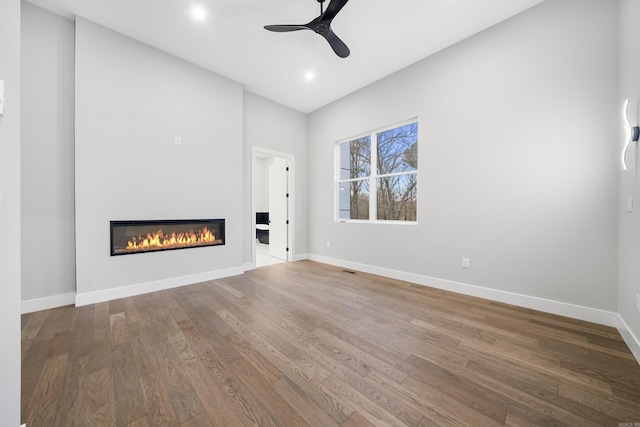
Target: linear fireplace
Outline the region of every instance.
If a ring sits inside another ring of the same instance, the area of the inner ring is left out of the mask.
[[[225,245],[225,219],[193,219],[189,220],[155,220],[125,221],[110,221],[111,249],[111,256],[180,249],[221,245]]]

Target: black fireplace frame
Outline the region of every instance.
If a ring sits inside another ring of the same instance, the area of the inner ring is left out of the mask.
[[[182,219],[160,220],[122,220],[110,221],[110,256],[128,255],[176,250],[201,248],[215,246],[224,246],[226,242],[225,234],[226,222],[224,218],[219,218],[215,219]],[[114,246],[114,239],[120,236],[114,236],[114,230],[124,227],[145,227],[156,226],[155,228],[166,226],[170,227],[179,226],[188,226],[186,225],[201,226],[210,226],[214,225],[218,227],[215,242],[199,245],[174,247],[156,248],[145,250],[115,252],[119,248]]]

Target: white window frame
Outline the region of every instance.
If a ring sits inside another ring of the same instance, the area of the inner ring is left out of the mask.
[[[415,170],[411,171],[377,175],[377,137],[379,133],[412,124],[417,124],[419,134],[420,128],[418,117],[415,117],[411,119],[350,137],[336,142],[334,149],[334,221],[341,223],[392,224],[413,225],[417,225],[417,209],[416,211],[416,221],[392,220],[381,220],[377,219],[377,185],[376,180],[382,178],[404,175],[415,175],[419,182],[419,167]],[[370,155],[371,159],[369,175],[368,178],[360,178],[340,179],[340,149],[341,145],[365,137],[370,137]],[[358,219],[340,218],[340,191],[345,191],[350,189],[341,190],[341,184],[355,182],[365,180],[369,180],[369,219]],[[418,197],[416,189],[416,205]],[[418,143],[417,149],[419,153],[420,148]],[[418,136],[418,142],[421,140]]]

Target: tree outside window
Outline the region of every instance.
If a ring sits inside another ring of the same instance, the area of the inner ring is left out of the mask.
[[[351,140],[339,143],[337,152],[338,162],[337,196],[338,204],[338,220],[393,221],[417,221],[417,172],[418,124],[416,120],[404,124],[374,132]]]

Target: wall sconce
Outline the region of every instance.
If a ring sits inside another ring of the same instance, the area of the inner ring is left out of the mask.
[[[628,99],[624,102],[623,112],[623,116],[626,135],[625,145],[622,156],[622,162],[624,170],[628,170],[628,166],[626,160],[626,156],[628,149],[632,142],[637,142],[640,138],[640,126],[631,126],[628,114],[628,108],[630,100]]]

